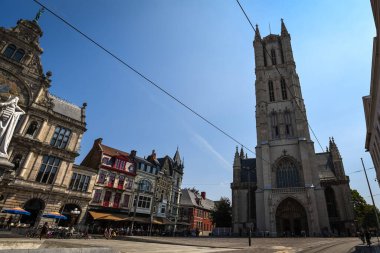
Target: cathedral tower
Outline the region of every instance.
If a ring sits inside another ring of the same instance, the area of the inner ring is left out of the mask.
[[[261,39],[257,27],[254,43],[256,70],[256,80],[255,84],[256,96],[256,110],[257,144],[256,148],[257,160],[257,187],[256,196],[257,216],[262,218],[257,220],[257,227],[273,233],[308,231],[319,234],[321,227],[329,227],[326,210],[319,208],[318,201],[324,202],[324,193],[320,186],[318,172],[315,159],[314,145],[310,137],[305,107],[291,47],[291,38],[283,21],[281,21],[281,35],[275,35],[271,34]],[[289,212],[292,208],[295,212]]]
[[[319,235],[337,231],[337,233],[349,233],[353,218],[350,197],[349,180],[345,174],[341,157],[338,149],[333,139],[330,140],[330,151],[316,154],[314,148],[314,144],[310,137],[309,127],[299,79],[297,73],[291,45],[291,38],[282,19],[281,22],[281,35],[270,34],[262,39],[257,25],[254,40],[255,64],[256,122],[257,134],[256,159],[243,158],[236,149],[233,170],[234,180],[232,184],[233,226],[234,234],[249,229],[259,233],[266,232],[273,236],[296,235]]]

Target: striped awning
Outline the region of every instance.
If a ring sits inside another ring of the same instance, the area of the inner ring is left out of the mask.
[[[128,215],[115,213],[104,213],[92,211],[89,211],[90,215],[92,216],[94,220],[102,220],[119,221],[124,221],[132,219]]]

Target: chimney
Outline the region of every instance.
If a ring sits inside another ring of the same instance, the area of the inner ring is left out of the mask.
[[[156,155],[155,150],[152,150],[152,152],[151,156],[153,160],[156,160]]]
[[[97,145],[102,144],[102,138],[99,138],[94,141],[94,146]]]
[[[201,195],[202,199],[206,199],[206,192],[201,192]]]
[[[81,122],[84,123],[85,123],[86,116],[85,112],[86,110],[87,104],[88,103],[84,102],[81,108]]]
[[[131,150],[130,155],[129,156],[131,160],[134,160],[136,156],[137,151],[135,150]]]

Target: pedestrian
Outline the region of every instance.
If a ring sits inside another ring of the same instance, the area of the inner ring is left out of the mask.
[[[106,227],[106,229],[104,231],[104,236],[108,241],[109,237],[109,234],[108,227]]]
[[[108,235],[109,239],[113,239],[112,238],[114,232],[112,228],[110,227],[108,230]]]
[[[362,244],[365,244],[365,237],[363,231],[359,231],[358,234],[358,235],[362,242]]]
[[[196,227],[196,232],[195,230],[196,236],[197,237],[199,237],[200,231],[198,227]]]
[[[372,245],[371,244],[371,240],[370,242],[371,238],[371,234],[367,229],[365,232],[365,239],[367,243],[368,246]]]
[[[49,227],[48,228],[48,224],[46,221],[42,227],[40,234],[40,241],[42,237],[47,235]]]
[[[13,216],[11,215],[8,220],[7,223],[7,229],[10,230],[11,230],[11,226],[13,218]]]

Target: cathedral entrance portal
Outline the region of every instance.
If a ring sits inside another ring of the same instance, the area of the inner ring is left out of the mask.
[[[277,208],[276,213],[276,220],[277,236],[300,236],[308,232],[308,228],[307,217],[306,212],[302,205],[297,201],[291,198],[287,198],[281,202]]]

